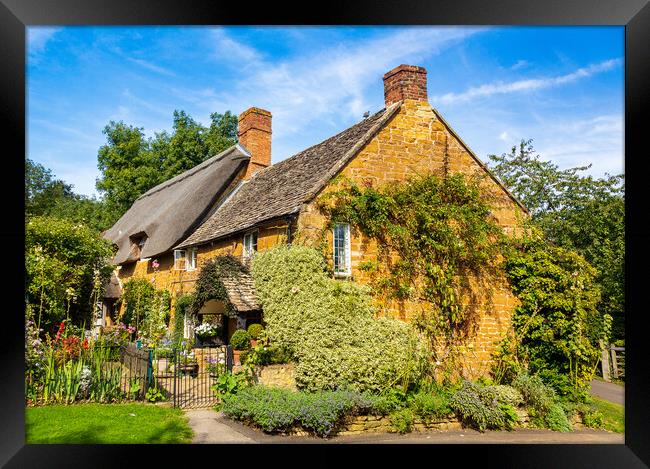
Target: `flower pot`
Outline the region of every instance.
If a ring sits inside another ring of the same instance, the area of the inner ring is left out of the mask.
[[[233,364],[239,366],[237,365],[241,365],[240,360],[240,350],[233,350]]]

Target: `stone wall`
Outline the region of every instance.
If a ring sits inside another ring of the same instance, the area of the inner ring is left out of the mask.
[[[485,194],[490,196],[495,218],[506,234],[516,233],[522,219],[527,216],[524,211],[487,172],[482,163],[472,156],[465,146],[426,101],[406,99],[399,111],[377,134],[341,171],[342,176],[359,184],[371,184],[376,187],[403,182],[414,176],[433,173],[439,175],[461,172],[468,175],[479,175],[483,178],[481,183]],[[491,355],[495,349],[495,344],[511,326],[511,314],[517,300],[512,294],[506,279],[501,276],[466,279],[470,286],[460,300],[472,310],[471,314],[477,318],[475,328],[461,352],[464,356],[462,373],[468,377],[481,376],[489,370]],[[328,192],[340,189],[344,181],[338,181],[325,188],[314,201],[303,206],[298,221],[298,238],[302,243],[322,246],[327,253],[328,262],[332,265],[332,230],[323,230],[326,220],[318,208],[319,203]],[[352,280],[364,283],[370,282],[369,274],[358,268],[362,262],[378,260],[377,243],[352,229],[351,245]],[[411,321],[427,305],[422,302],[392,300],[375,295],[374,301],[380,315]]]
[[[257,384],[280,388],[295,391],[297,390],[295,378],[295,364],[277,364],[275,365],[268,365],[263,367],[259,367],[256,371]]]

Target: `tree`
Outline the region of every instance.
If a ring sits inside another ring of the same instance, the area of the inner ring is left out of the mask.
[[[522,140],[518,146],[513,146],[510,153],[499,156],[488,155],[494,164],[492,169],[516,197],[530,210],[533,223],[542,229],[546,238],[555,245],[576,250],[597,269],[596,282],[601,287],[601,298],[597,307],[601,314],[609,314],[614,318],[613,339],[624,338],[624,175],[617,175],[598,178],[582,175],[590,166],[577,167],[561,170],[550,161],[543,161],[533,148],[532,140]]]
[[[42,165],[27,158],[25,168],[25,210],[27,214],[34,215],[42,215],[47,213],[56,203],[59,199],[72,196],[72,186],[61,180],[55,178],[51,170],[46,168]]]
[[[50,217],[30,217],[26,224],[25,254],[26,270],[26,286],[28,314],[33,313],[41,328],[51,331],[62,320],[68,318],[76,325],[90,327],[95,304],[100,297],[101,286],[111,273],[113,268],[109,263],[113,253],[109,242],[100,238],[98,233],[81,224]]]
[[[96,183],[96,187],[104,196],[108,210],[114,213],[116,218],[122,215],[133,203],[139,196],[162,181],[162,176],[160,168],[150,150],[142,129],[119,122],[110,121],[103,131],[107,138],[107,144],[100,147],[98,154],[98,167],[102,174]]]
[[[104,133],[107,137],[107,143],[100,148],[98,155],[98,166],[102,174],[97,183],[97,189],[103,193],[108,207],[116,219],[129,209],[137,198],[151,188],[195,166],[236,143],[237,127],[237,118],[228,111],[224,114],[215,113],[211,114],[211,123],[209,128],[197,122],[184,112],[176,110],[173,115],[173,127],[171,133],[165,131],[158,133],[152,138],[146,139],[142,128],[127,125],[122,122],[111,121],[104,129]]]
[[[108,228],[116,221],[107,210],[103,201],[73,193],[73,186],[55,178],[51,170],[38,163],[33,162],[29,157],[26,161],[25,184],[25,210],[26,216],[49,216],[86,224],[90,228],[98,231],[102,231]]]

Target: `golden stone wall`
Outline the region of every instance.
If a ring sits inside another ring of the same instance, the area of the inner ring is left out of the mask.
[[[514,233],[525,213],[491,177],[438,117],[427,102],[406,99],[399,111],[358,154],[341,170],[341,175],[358,183],[371,183],[376,187],[405,181],[411,177],[431,173],[442,175],[460,172],[469,175],[486,175],[481,184],[485,191],[493,197],[493,214],[506,234]],[[504,278],[467,279],[473,285],[461,301],[470,306],[476,318],[476,328],[464,348],[463,373],[467,376],[479,376],[489,371],[490,359],[496,343],[511,325],[511,314],[516,300]],[[330,267],[332,262],[332,230],[323,231],[326,220],[317,207],[318,202],[325,193],[340,188],[341,181],[332,184],[322,191],[313,202],[304,205],[298,220],[298,234],[303,243],[325,246]],[[367,273],[359,269],[360,262],[377,260],[377,244],[352,229],[351,245],[352,280],[367,283],[370,279]],[[375,303],[379,314],[409,321],[427,304],[409,301],[393,301],[375,296]]]

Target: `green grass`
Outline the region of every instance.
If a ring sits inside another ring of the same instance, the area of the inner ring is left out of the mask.
[[[77,404],[68,406],[60,405],[26,408],[26,444],[107,444],[190,443],[193,433],[180,409],[163,407],[150,404]]]
[[[604,416],[603,427],[606,430],[619,433],[624,433],[624,406],[604,400],[592,396],[593,403],[596,407]]]

